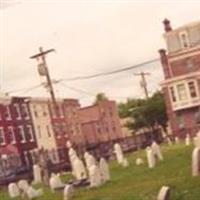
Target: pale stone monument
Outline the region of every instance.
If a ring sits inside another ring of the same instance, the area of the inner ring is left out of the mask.
[[[61,180],[59,174],[52,174],[49,181],[49,185],[52,191],[54,191],[58,189],[61,189],[65,187],[65,185]]]
[[[106,182],[110,180],[110,175],[109,166],[105,159],[103,158],[100,159],[99,167],[101,172],[102,182]]]
[[[151,147],[147,147],[146,149],[146,153],[148,165],[149,168],[154,168],[156,163],[156,162],[153,150],[152,151]]]
[[[25,180],[19,180],[18,183],[18,188],[24,192],[28,189],[29,185],[27,181]]]
[[[41,169],[39,165],[33,165],[33,175],[34,179],[33,182],[34,184],[41,183],[42,182]]]
[[[191,139],[189,134],[187,134],[185,140],[185,145],[188,146],[191,144]]]
[[[129,166],[129,163],[127,158],[124,158],[122,164],[123,167],[125,168]]]
[[[136,165],[138,165],[138,166],[143,164],[144,162],[142,158],[137,158],[136,161]]]
[[[101,172],[98,166],[96,165],[94,165],[90,167],[89,172],[89,176],[90,186],[91,188],[95,187],[99,187],[102,183]]]
[[[170,200],[170,188],[167,186],[162,186],[162,187],[159,192],[157,198],[157,200]]]
[[[88,169],[88,171],[91,166],[96,164],[96,161],[93,155],[92,155],[87,152],[85,152],[84,157],[87,169]]]
[[[154,141],[151,146],[152,149],[155,157],[162,161],[163,160],[163,156],[161,152],[160,146]]]
[[[114,146],[114,152],[116,156],[117,160],[119,164],[122,164],[124,159],[123,152],[121,147],[117,142]]]
[[[68,185],[65,186],[63,193],[64,198],[62,199],[66,200],[70,200],[73,195],[74,191],[74,190],[73,186],[68,184]]]
[[[29,186],[26,192],[25,192],[29,200],[30,199],[34,199],[43,195],[43,190],[41,189],[35,189],[31,186]]]
[[[11,198],[15,198],[20,196],[20,192],[18,187],[16,183],[10,183],[8,186],[8,191],[10,199]]]
[[[197,147],[193,150],[192,155],[192,176],[199,176],[200,174],[200,147]]]
[[[77,180],[79,180],[87,178],[87,175],[85,167],[82,160],[77,157],[73,162],[74,172],[74,174]]]

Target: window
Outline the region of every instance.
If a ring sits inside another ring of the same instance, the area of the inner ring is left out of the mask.
[[[16,143],[16,141],[13,127],[9,126],[11,127],[8,127],[8,133],[7,131],[9,143],[12,144]]]
[[[184,84],[178,84],[177,87],[178,96],[180,101],[184,101],[187,100],[187,96],[186,89]]]
[[[18,132],[19,130],[18,134],[19,132],[19,138],[21,143],[25,143],[26,141],[24,130],[23,126],[18,126]]]
[[[4,108],[6,108],[5,114],[5,118],[8,120],[11,120],[11,113],[9,105],[8,105]]]
[[[27,104],[22,104],[22,114],[27,120],[29,117],[29,113]]]
[[[182,31],[184,32],[180,32],[179,35],[180,40],[181,44],[181,47],[184,48],[188,48],[190,46],[189,43],[188,35],[186,31]]]
[[[14,105],[16,112],[16,119],[21,119],[21,115],[19,105],[18,104],[14,104]]]
[[[46,126],[48,137],[51,137],[51,133],[48,125]]]
[[[194,81],[190,81],[189,83],[188,81],[189,92],[190,90],[190,96],[193,98],[197,97],[196,89]]]
[[[30,141],[34,141],[34,139],[32,127],[31,125],[27,125],[27,136],[29,140]]]
[[[170,87],[170,91],[172,100],[174,102],[176,102],[176,98],[175,94],[174,87]]]
[[[4,130],[1,126],[0,131],[0,145],[4,145],[5,143],[5,139]]]

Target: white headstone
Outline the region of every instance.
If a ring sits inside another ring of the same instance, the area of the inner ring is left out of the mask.
[[[64,200],[70,200],[73,195],[74,191],[74,190],[73,186],[68,184],[68,185],[65,186],[63,194],[64,198]]]
[[[169,200],[170,196],[170,188],[167,186],[162,186],[162,188],[161,188],[157,197],[157,200]]]
[[[192,155],[192,176],[199,176],[200,174],[200,146],[199,148],[197,147],[193,150]]]
[[[73,162],[74,170],[74,174],[77,180],[79,180],[87,178],[87,175],[85,167],[83,163],[83,161],[78,158],[76,158]]]
[[[91,154],[88,153],[84,155],[86,166],[88,170],[89,170],[89,169],[91,166],[96,164],[96,160],[95,159]]]
[[[128,162],[127,158],[124,158],[122,164],[123,167],[125,168],[129,166],[129,162]]]
[[[29,200],[30,199],[34,199],[43,195],[43,190],[41,189],[35,189],[31,186],[29,186],[26,192],[26,194]]]
[[[154,156],[160,160],[163,160],[163,156],[161,152],[160,146],[154,141],[151,146],[152,150],[153,150]]]
[[[28,182],[25,180],[19,180],[18,183],[18,188],[23,191],[25,192],[28,188],[29,186]]]
[[[10,199],[11,198],[15,198],[19,196],[20,194],[19,188],[18,187],[16,183],[10,183],[8,186],[8,191]]]
[[[39,165],[33,165],[33,174],[34,180],[33,181],[35,184],[40,183],[42,182],[41,169]]]
[[[106,182],[110,180],[110,175],[109,166],[105,159],[103,158],[100,159],[99,167],[101,172],[102,182]]]
[[[150,168],[154,168],[156,163],[155,157],[152,149],[150,148],[152,147],[147,147],[146,150],[147,160],[149,169]]]
[[[121,147],[117,142],[114,146],[114,152],[116,156],[117,160],[119,164],[122,164],[124,159],[123,152]]]
[[[138,166],[143,164],[144,162],[141,158],[137,158],[136,161],[136,165],[138,165]]]
[[[90,187],[97,187],[101,185],[102,184],[101,173],[101,172],[98,166],[96,165],[94,165],[90,167],[89,172]]]
[[[55,189],[60,189],[65,187],[65,185],[61,180],[59,174],[55,175],[56,174],[52,174],[52,176],[51,176],[49,181],[49,185],[52,191],[57,190]]]
[[[188,146],[191,144],[191,139],[189,135],[190,134],[187,134],[185,140],[185,145]]]

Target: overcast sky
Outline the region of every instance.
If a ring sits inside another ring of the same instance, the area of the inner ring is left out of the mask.
[[[134,65],[149,60],[159,57],[158,53],[158,49],[166,47],[162,36],[163,32],[163,27],[162,22],[164,18],[170,19],[173,27],[178,27],[190,22],[200,20],[200,1],[147,1],[142,0],[138,1],[96,0],[87,1],[47,0],[1,0],[0,19],[0,45],[1,91],[9,91],[32,87],[40,83],[40,78],[37,71],[37,62],[28,58],[39,51],[37,50],[41,45],[44,49],[55,48],[57,53],[52,53],[47,56],[47,61],[52,79],[68,78],[76,76],[87,75],[101,72],[105,72]],[[94,99],[94,95],[99,92],[105,92],[107,96],[118,101],[122,101],[129,97],[144,97],[143,92],[139,85],[140,78],[134,75],[135,72],[145,71],[152,73],[147,78],[149,91],[152,93],[159,88],[159,83],[163,78],[163,73],[160,63],[158,62],[134,70],[111,76],[101,77],[93,79],[70,82],[64,82],[67,86],[85,91],[89,94],[74,91],[59,84],[54,86],[57,97],[78,98],[83,105],[90,104]],[[37,89],[13,93],[13,95],[27,96],[46,96],[48,95],[44,88]]]

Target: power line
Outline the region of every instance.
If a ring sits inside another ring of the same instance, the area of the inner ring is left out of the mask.
[[[79,76],[70,78],[60,79],[58,80],[59,82],[64,81],[70,81],[83,80],[90,79],[98,77],[110,75],[123,72],[126,71],[128,71],[136,68],[141,67],[148,64],[154,63],[160,60],[158,59],[160,58],[156,58],[156,59],[149,60],[145,62],[141,63],[128,67],[126,67],[119,69],[108,72],[104,72],[91,75],[85,76]]]

